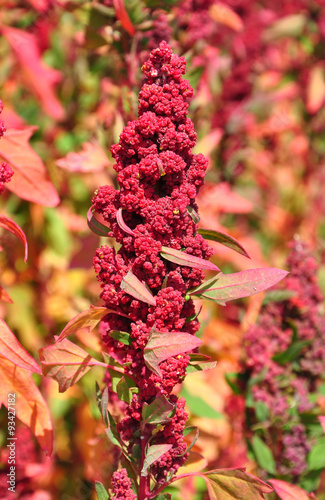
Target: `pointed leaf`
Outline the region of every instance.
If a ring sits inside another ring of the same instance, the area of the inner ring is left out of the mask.
[[[276,468],[275,461],[271,450],[262,440],[258,435],[254,435],[251,442],[255,457],[258,464],[261,468],[265,470],[271,474],[275,474]]]
[[[63,340],[45,348],[41,348],[39,351],[43,375],[57,381],[59,385],[59,392],[63,392],[73,385],[84,375],[89,371],[92,366],[105,366],[105,364],[98,361],[90,356],[86,351],[67,339],[63,339]]]
[[[111,229],[100,221],[99,219],[95,217],[94,213],[94,206],[90,207],[87,213],[87,222],[88,226],[93,233],[103,237],[110,237],[109,233],[111,232]]]
[[[212,362],[208,362],[196,363],[195,364],[189,363],[189,364],[186,369],[186,373],[188,374],[212,369],[216,367],[217,361],[210,361]]]
[[[188,434],[193,430],[195,430],[195,434],[194,438],[190,444],[184,452],[184,453],[180,455],[181,457],[183,456],[190,451],[195,444],[199,436],[199,431],[198,427],[194,426],[193,427],[189,427],[184,430],[183,434],[184,436]]]
[[[27,240],[25,234],[18,224],[17,225],[14,221],[7,217],[0,215],[0,226],[8,230],[13,234],[21,241],[24,246],[25,250],[25,253],[24,262],[26,262],[28,257],[28,249]]]
[[[73,318],[66,326],[62,331],[58,338],[57,338],[56,342],[61,342],[62,340],[78,331],[83,330],[87,333],[92,331],[97,325],[104,316],[110,313],[118,314],[127,317],[127,316],[123,314],[104,307],[95,307],[91,306],[88,310],[84,311]]]
[[[116,386],[116,392],[119,399],[130,405],[133,395],[132,387],[136,386],[135,385],[132,380],[130,385],[130,381],[127,377],[123,376],[122,376]],[[135,388],[137,393],[138,392],[137,388]]]
[[[38,38],[37,34],[14,28],[2,25],[1,29],[3,34],[10,44],[16,57],[22,72],[26,84],[37,97],[42,105],[42,110],[57,120],[61,120],[65,118],[65,111],[55,93],[54,86],[61,80],[62,76],[59,71],[48,66],[42,61]]]
[[[276,362],[281,365],[294,360],[295,359],[300,355],[302,351],[306,346],[310,345],[312,341],[311,340],[309,341],[300,341],[294,342],[284,351],[276,354],[271,358]]]
[[[275,268],[262,268],[260,269],[253,269],[226,275],[220,274],[208,282],[204,283],[195,289],[189,291],[187,295],[196,296],[214,301],[220,301],[225,302],[236,299],[253,295],[262,291],[274,285],[284,278],[289,272]]]
[[[234,250],[248,258],[250,257],[244,248],[236,239],[231,236],[219,231],[212,230],[199,228],[198,232],[205,240],[215,241],[224,245]]]
[[[9,295],[4,288],[0,285],[0,300],[1,300],[7,303],[13,303],[13,302]]]
[[[187,211],[190,216],[195,224],[198,224],[200,222],[200,218],[198,214],[194,208],[190,206],[188,206],[187,209]]]
[[[144,403],[142,413],[143,425],[150,424],[160,424],[168,422],[170,419],[170,415],[174,408],[174,405],[168,401],[166,397],[161,393],[151,404]]]
[[[108,493],[102,483],[98,481],[95,481],[95,487],[98,500],[108,500],[109,498]]]
[[[109,332],[109,336],[112,338],[125,345],[130,346],[132,345],[132,341],[131,336],[128,332],[114,330]]]
[[[156,301],[154,297],[145,285],[130,271],[125,275],[122,281],[121,287],[125,292],[138,300],[154,306],[156,305]]]
[[[116,12],[116,17],[118,18],[122,25],[124,29],[128,32],[131,37],[135,34],[135,29],[130,19],[125,7],[124,0],[113,0],[113,4]]]
[[[162,249],[160,253],[162,257],[176,264],[184,266],[191,267],[197,269],[203,269],[215,271],[220,273],[220,269],[214,264],[206,260],[186,253],[169,247],[162,246]]]
[[[68,170],[72,172],[98,172],[102,171],[106,167],[110,166],[110,163],[103,149],[97,144],[86,142],[82,146],[83,150],[78,153],[74,152],[69,152],[65,158],[62,158],[56,161],[56,164],[61,168]]]
[[[281,500],[310,500],[312,497],[304,490],[296,485],[293,485],[281,480],[275,480],[273,479],[268,481],[270,483]]]
[[[225,25],[231,28],[235,31],[241,31],[245,28],[242,20],[237,13],[228,6],[222,2],[216,2],[210,7],[209,12],[211,18],[215,21]]]
[[[30,126],[23,129],[9,129],[3,137],[0,143],[0,157],[10,164],[14,172],[11,182],[6,185],[7,188],[19,197],[25,200],[37,203],[44,206],[53,207],[57,206],[60,201],[59,197],[47,173],[44,165],[41,159],[30,146],[28,142],[31,136],[38,127]]]
[[[40,368],[36,362],[18,341],[14,334],[9,328],[7,324],[0,318],[0,355],[10,361],[14,364],[26,370],[41,374]]]
[[[31,373],[9,361],[0,355],[0,376],[1,380],[0,389],[0,405],[3,404],[8,408],[8,394],[15,393],[15,402],[16,416],[26,425],[27,425],[36,437],[42,449],[51,454],[53,437],[52,432],[52,426],[50,413],[47,405],[44,399],[34,381]]]
[[[116,219],[119,226],[123,231],[130,235],[134,236],[135,234],[133,230],[124,222],[122,212],[122,208],[119,208],[117,211],[116,215]]]
[[[144,359],[148,368],[161,378],[162,374],[158,364],[173,356],[191,351],[199,346],[203,342],[195,336],[182,332],[174,332],[162,333],[157,331],[153,328],[150,335],[149,340],[144,349]]]
[[[206,473],[199,474],[206,482],[210,499],[211,500],[256,500],[265,498],[263,494],[268,494],[272,492],[273,488],[257,478],[245,472],[245,468],[239,468],[237,469],[222,469],[210,471]]]
[[[148,474],[148,468],[160,458],[174,446],[171,444],[159,444],[157,445],[153,445],[148,448],[146,455],[141,473],[141,476],[147,476]]]

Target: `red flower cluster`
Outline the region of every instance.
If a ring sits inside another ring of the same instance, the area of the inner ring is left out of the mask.
[[[0,165],[0,194],[3,192],[4,188],[4,184],[10,181],[13,174],[14,173],[11,167],[5,162],[1,162]],[[0,121],[0,138],[3,136],[6,130],[4,123],[1,119]],[[0,114],[2,113],[3,109],[3,104],[1,100],[0,101]]]
[[[133,492],[131,486],[131,481],[127,475],[127,470],[123,468],[114,472],[112,476],[112,493],[113,495],[112,500],[136,500],[136,496]]]
[[[288,261],[290,272],[285,283],[285,293],[292,293],[291,297],[281,301],[269,303],[263,307],[257,324],[251,327],[247,333],[244,340],[246,351],[245,371],[250,380],[255,377],[263,378],[256,384],[251,389],[254,401],[265,403],[269,413],[268,424],[270,432],[277,436],[277,443],[274,450],[279,474],[290,474],[296,478],[303,473],[307,466],[306,456],[310,448],[310,442],[303,424],[300,420],[300,414],[315,409],[315,403],[308,397],[315,391],[318,380],[325,370],[325,323],[321,309],[323,300],[316,280],[317,263],[305,246],[298,240],[291,245],[292,249]],[[290,348],[296,349],[295,354],[290,356]]]
[[[146,78],[139,95],[139,119],[128,123],[121,134],[119,142],[110,149],[116,161],[115,169],[118,173],[119,190],[106,186],[101,187],[93,200],[95,211],[103,216],[116,240],[122,246],[118,251],[105,245],[97,250],[94,260],[94,266],[102,288],[101,296],[107,307],[123,313],[126,317],[110,313],[102,323],[102,337],[109,353],[125,366],[125,372],[136,381],[139,391],[125,409],[125,416],[118,425],[118,431],[131,450],[134,445],[140,443],[139,432],[143,404],[148,403],[163,393],[177,409],[171,421],[155,434],[151,444],[168,443],[173,447],[152,466],[151,472],[157,482],[163,483],[167,474],[174,474],[187,458],[183,434],[187,416],[184,410],[184,401],[171,394],[175,386],[184,379],[189,356],[184,354],[171,357],[160,364],[161,378],[146,367],[144,359],[144,349],[153,326],[159,332],[185,332],[194,335],[198,328],[198,320],[186,321],[195,312],[192,300],[185,301],[186,289],[202,284],[203,271],[178,265],[162,258],[160,254],[163,245],[207,260],[213,252],[197,232],[197,225],[188,213],[188,206],[196,210],[195,198],[203,182],[207,161],[203,155],[193,155],[191,149],[197,140],[192,121],[187,116],[189,101],[192,96],[192,90],[188,82],[182,78],[186,64],[185,59],[174,54],[166,42],[161,42],[158,48],[152,51],[148,60],[142,68]],[[155,298],[156,306],[151,306],[133,297],[121,288],[121,282],[130,269],[135,276],[149,287]],[[112,329],[127,332],[131,335],[132,345],[126,346],[110,337]],[[123,218],[123,225],[117,215],[119,211]]]

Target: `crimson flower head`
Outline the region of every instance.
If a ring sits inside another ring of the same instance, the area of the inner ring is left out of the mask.
[[[187,458],[186,447],[183,436],[187,415],[184,409],[185,401],[172,394],[175,385],[182,381],[190,358],[185,347],[182,353],[166,356],[159,365],[159,372],[150,369],[145,361],[144,350],[152,332],[194,335],[198,328],[198,320],[188,320],[195,312],[192,299],[185,300],[186,291],[201,284],[204,276],[202,270],[184,266],[166,259],[161,254],[163,248],[168,247],[207,260],[214,253],[197,230],[197,225],[189,212],[197,209],[195,199],[202,184],[207,166],[207,159],[201,154],[193,154],[191,150],[197,141],[192,121],[187,117],[189,104],[193,91],[188,81],[183,78],[186,65],[185,59],[174,54],[168,44],[162,41],[157,49],[153,50],[142,68],[146,78],[139,94],[139,116],[137,120],[128,122],[121,133],[119,143],[112,146],[111,150],[116,162],[114,167],[118,174],[119,191],[110,186],[101,187],[93,200],[93,209],[102,215],[120,246],[119,251],[104,245],[98,249],[94,258],[94,266],[102,288],[101,296],[107,307],[121,314],[107,314],[102,323],[102,338],[110,355],[124,365],[125,373],[135,380],[138,388],[129,404],[125,405],[124,416],[117,425],[118,432],[131,450],[140,443],[140,423],[144,404],[150,404],[154,399],[164,397],[174,409],[174,414],[162,429],[157,432],[149,443],[159,445],[168,443],[170,449],[150,467],[151,474],[157,483],[163,483],[168,475],[174,474]],[[152,303],[140,300],[124,284],[130,274],[147,287],[152,295]],[[110,335],[115,331],[127,332],[130,336],[129,345],[125,345]],[[141,429],[143,439],[149,439],[151,428]]]

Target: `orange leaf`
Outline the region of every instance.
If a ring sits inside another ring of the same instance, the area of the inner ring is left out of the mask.
[[[70,335],[80,330],[84,330],[85,332],[89,332],[93,330],[102,318],[106,315],[115,311],[108,309],[104,307],[92,307],[87,310],[81,313],[76,316],[68,323],[59,336],[56,340],[56,342],[60,342]]]
[[[252,500],[263,499],[265,494],[271,493],[274,489],[272,487],[250,474],[246,473],[244,468],[240,468],[236,469],[219,469],[207,472],[199,475],[204,479],[207,485],[210,500]]]
[[[309,500],[314,497],[312,497],[304,490],[296,485],[292,485],[284,481],[280,480],[269,480],[269,482],[273,487],[275,491],[281,500]]]
[[[3,25],[2,30],[3,34],[10,44],[19,63],[25,77],[26,83],[35,94],[41,102],[45,112],[57,120],[62,120],[65,116],[65,111],[55,94],[54,90],[54,86],[61,78],[61,74],[56,70],[45,65],[41,60],[41,56],[36,37],[34,34],[14,28],[4,27]]]
[[[8,409],[8,395],[15,393],[15,408],[17,417],[26,425],[28,426],[36,437],[42,449],[51,454],[52,450],[52,425],[49,410],[46,403],[43,398],[30,373],[9,361],[0,355],[0,371],[1,375],[0,394],[0,403],[5,405]]]
[[[61,341],[47,347],[39,349],[39,354],[41,362],[43,375],[57,381],[59,385],[59,392],[63,392],[73,385],[94,366],[106,366],[105,363],[102,363],[91,357],[86,351],[67,339]]]
[[[38,127],[30,126],[23,129],[9,129],[2,138],[0,145],[0,157],[10,164],[14,171],[14,175],[6,187],[22,199],[40,204],[40,205],[53,207],[58,205],[60,201],[56,191],[46,172],[45,166],[40,158],[30,146],[28,142],[31,136]]]
[[[25,255],[24,260],[26,263],[28,256],[28,247],[26,238],[25,234],[18,224],[17,225],[14,221],[7,217],[3,216],[0,215],[0,226],[8,230],[13,234],[18,237],[23,244],[25,248]]]
[[[74,172],[97,172],[101,171],[106,167],[110,166],[110,163],[104,150],[97,144],[87,142],[83,144],[83,149],[79,153],[73,152],[68,153],[67,156],[56,161],[56,164],[60,167],[68,170]]]
[[[243,23],[240,17],[228,6],[221,2],[217,2],[212,5],[209,10],[210,17],[214,20],[231,28],[236,31],[242,31],[244,27]]]
[[[32,371],[40,374],[41,372],[40,368],[36,362],[25,349],[24,349],[6,323],[0,318],[0,356],[2,356],[14,364],[26,370]]]
[[[307,100],[306,107],[308,112],[312,114],[316,113],[320,110],[324,103],[325,97],[325,79],[324,68],[316,66],[311,69],[309,76],[309,81],[307,87]]]

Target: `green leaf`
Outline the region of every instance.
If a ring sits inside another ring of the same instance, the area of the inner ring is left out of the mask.
[[[245,468],[239,468],[237,469],[222,469],[210,471],[205,473],[197,474],[205,480],[208,490],[210,500],[252,500],[265,499],[264,494],[268,494],[274,491],[272,487],[252,475],[245,472]]]
[[[120,400],[123,401],[129,405],[130,404],[132,400],[133,394],[129,386],[128,385],[124,376],[122,376],[122,377],[117,384],[116,389],[117,395]]]
[[[197,427],[193,426],[190,427],[192,428],[188,427],[188,428],[184,430],[183,434],[184,436],[188,434],[192,430],[196,430],[194,438],[190,444],[184,452],[184,453],[179,456],[181,457],[183,456],[190,451],[196,442],[199,436],[199,430]],[[188,431],[185,435],[185,432],[187,429]],[[188,430],[189,429],[191,430]]]
[[[170,419],[170,415],[174,408],[173,404],[169,402],[165,396],[161,394],[150,404],[144,403],[142,413],[143,425],[150,424],[160,424],[168,422]]]
[[[240,387],[237,383],[241,375],[235,372],[230,372],[225,374],[225,379],[228,384],[232,390],[234,394],[238,395],[242,393],[242,391]]]
[[[186,373],[188,374],[211,369],[215,368],[217,361],[206,362],[205,360],[205,362],[193,364],[191,363],[189,363],[186,369]]]
[[[95,481],[95,487],[98,499],[99,500],[108,500],[109,498],[108,493],[102,483],[98,481]]]
[[[250,258],[248,254],[244,248],[236,239],[231,236],[219,231],[212,230],[199,228],[198,232],[204,239],[218,242],[234,250],[248,258]]]
[[[281,302],[289,299],[293,297],[297,296],[297,292],[296,292],[292,290],[285,289],[281,290],[271,290],[267,292],[263,300],[262,305],[263,306],[267,305],[268,303],[277,302]]]
[[[143,467],[141,471],[141,476],[147,476],[148,474],[148,468],[160,458],[174,446],[171,444],[160,444],[158,445],[153,445],[148,448],[144,462]]]
[[[318,443],[314,445],[308,454],[307,459],[308,467],[308,471],[318,470],[323,469],[325,468],[325,438],[319,438]]]
[[[261,401],[257,401],[254,406],[255,407],[255,411],[256,417],[259,422],[263,422],[267,420],[269,416],[269,409],[265,403]]]
[[[106,409],[107,414],[108,418],[108,426],[105,430],[106,435],[113,445],[115,445],[122,449],[123,447],[121,441],[120,443],[119,435],[116,428],[116,424],[112,416],[108,410]]]
[[[108,401],[108,388],[107,385],[101,395],[100,402],[100,406],[99,408],[101,412],[103,420],[106,426],[107,425],[108,425],[107,407]]]
[[[168,494],[160,494],[156,497],[155,498],[154,500],[172,500],[172,498],[171,494],[167,493]]]
[[[190,216],[195,224],[197,224],[200,220],[200,218],[198,214],[194,208],[190,206],[188,206],[187,209],[187,211]]]
[[[186,403],[188,407],[194,415],[201,417],[209,418],[219,420],[224,418],[224,416],[206,403],[205,401],[198,396],[195,396],[190,393],[183,387],[181,391],[181,395],[186,399]]]
[[[109,335],[110,337],[124,344],[124,345],[131,346],[132,344],[132,340],[130,334],[127,332],[114,330],[109,333]]]
[[[269,447],[265,444],[259,436],[254,435],[251,442],[252,448],[257,462],[260,467],[265,470],[271,474],[275,474],[276,468],[275,461],[272,452]]]
[[[310,345],[311,341],[299,341],[292,343],[286,350],[273,356],[272,359],[281,365],[294,360],[300,355],[302,351],[306,346]]]

